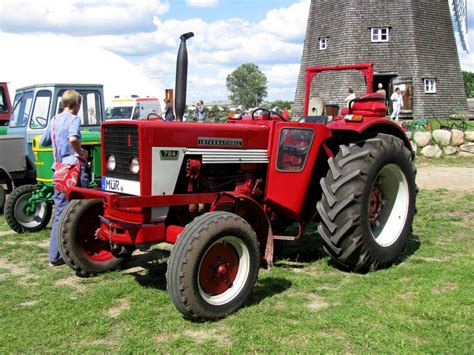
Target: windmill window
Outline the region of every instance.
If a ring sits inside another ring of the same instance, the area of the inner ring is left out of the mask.
[[[429,78],[425,78],[427,79],[424,79],[424,87],[425,93],[436,93],[436,79]]]
[[[388,42],[389,40],[389,28],[387,27],[383,28],[371,28],[371,42]]]
[[[326,50],[328,45],[328,38],[324,37],[319,39],[319,49],[322,50]]]

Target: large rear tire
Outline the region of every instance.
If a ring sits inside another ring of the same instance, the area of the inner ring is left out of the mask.
[[[242,218],[232,213],[219,211],[205,214],[197,218],[187,225],[174,246],[168,263],[167,278],[167,287],[173,303],[187,318],[194,319],[215,320],[223,317],[235,311],[243,305],[252,291],[258,276],[260,261],[260,252],[256,234],[250,225]]]
[[[30,214],[27,209],[31,197],[35,188],[35,185],[22,185],[13,190],[8,197],[5,204],[5,218],[11,229],[18,233],[36,232],[45,228],[48,224],[51,218],[52,212],[52,205],[50,202],[42,201],[37,201],[35,210]]]
[[[6,194],[4,189],[3,186],[2,187],[0,183],[0,214],[3,214],[4,212],[4,207],[6,199]]]
[[[412,155],[399,138],[384,134],[378,134],[373,138],[364,140],[353,144],[341,146],[338,154],[328,160],[330,168],[326,177],[320,180],[323,193],[321,201],[316,205],[322,221],[317,229],[324,242],[324,249],[335,261],[344,267],[359,272],[365,272],[389,266],[395,262],[403,250],[410,232],[415,212],[416,189],[415,178],[416,170],[412,160]]]
[[[76,271],[76,274],[81,277],[87,277],[117,269],[131,254],[131,252],[117,254],[112,251],[111,244],[98,238],[96,233],[100,226],[100,220],[99,216],[103,214],[103,200],[73,200],[66,207],[61,216],[58,226],[58,233],[57,238],[59,251],[66,264]]]

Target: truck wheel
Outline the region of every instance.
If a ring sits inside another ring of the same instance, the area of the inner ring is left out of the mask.
[[[411,160],[411,153],[399,138],[384,134],[379,134],[372,138],[345,146],[341,146],[338,154],[328,160],[330,168],[326,177],[320,180],[323,193],[321,201],[316,205],[322,221],[319,226],[318,231],[324,242],[324,249],[333,259],[344,267],[355,271],[364,272],[386,267],[393,264],[404,248],[407,238],[410,233],[415,211],[416,189],[415,179],[416,169]]]
[[[4,212],[4,207],[6,198],[6,194],[4,189],[3,186],[0,185],[0,214],[3,214]]]
[[[187,225],[174,246],[168,263],[167,278],[167,287],[174,305],[188,318],[195,319],[215,320],[223,317],[236,310],[243,305],[251,292],[258,276],[260,261],[260,252],[256,234],[250,225],[242,218],[232,213],[219,211],[205,214],[197,218]]]
[[[8,197],[5,204],[5,218],[11,229],[18,233],[35,232],[44,229],[50,221],[52,213],[52,205],[50,202],[42,201],[37,202],[35,211],[33,213],[29,213],[26,209],[29,204],[29,200],[31,197],[35,188],[35,185],[22,185],[13,190]]]
[[[113,252],[110,243],[101,240],[97,238],[96,233],[100,226],[100,221],[99,216],[103,214],[103,200],[98,200],[74,200],[69,203],[61,215],[57,234],[58,248],[63,259],[71,268],[75,270],[77,275],[81,277],[88,277],[96,274],[114,270],[120,266],[132,253],[122,253],[118,256]]]

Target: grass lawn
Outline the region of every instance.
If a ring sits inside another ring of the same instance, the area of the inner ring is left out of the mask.
[[[186,321],[172,304],[166,291],[165,270],[169,251],[154,247],[150,252],[134,256],[124,270],[85,279],[77,278],[67,266],[52,268],[47,263],[48,231],[26,235],[9,234],[2,215],[0,224],[0,353],[82,352],[184,352],[203,353],[254,352],[277,353],[445,353],[474,354],[473,286],[474,282],[474,196],[440,190],[435,193],[420,191],[414,229],[403,261],[389,269],[363,275],[348,273],[337,269],[324,254],[315,231],[308,231],[300,244],[280,244],[278,261],[270,271],[261,270],[257,285],[247,306],[223,320],[211,324]]]

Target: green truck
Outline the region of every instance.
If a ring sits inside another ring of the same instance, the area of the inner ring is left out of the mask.
[[[41,84],[21,88],[16,91],[13,107],[13,111],[6,134],[0,135],[0,198],[5,188],[9,195],[4,205],[4,214],[7,222],[12,229],[19,233],[38,231],[46,227],[51,217],[53,201],[52,172],[51,168],[53,161],[52,151],[50,147],[40,147],[39,140],[54,115],[62,111],[60,99],[65,90],[72,89],[77,90],[83,98],[81,110],[78,114],[81,118],[83,148],[89,151],[89,163],[93,166],[92,173],[93,184],[98,182],[100,178],[100,125],[104,113],[103,86],[98,84]],[[3,201],[0,199],[0,207],[3,207]]]

